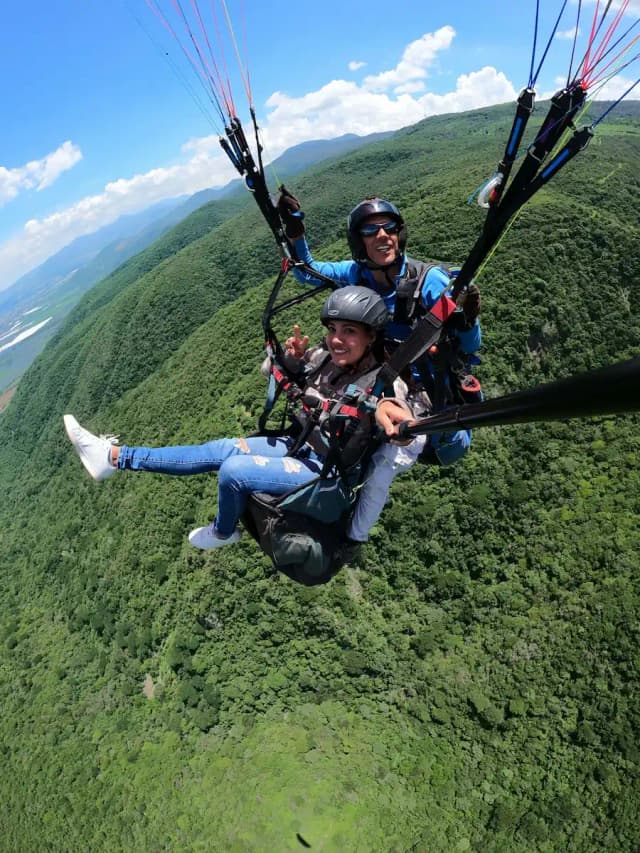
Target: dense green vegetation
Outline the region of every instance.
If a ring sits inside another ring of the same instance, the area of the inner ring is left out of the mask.
[[[273,241],[254,210],[216,219],[214,203],[108,278],[83,300],[26,375],[0,423],[0,572],[0,850],[15,851],[211,850],[440,851],[632,851],[638,849],[640,816],[638,641],[640,636],[640,428],[636,417],[477,431],[469,459],[453,470],[416,469],[399,481],[361,562],[321,588],[303,588],[276,574],[251,540],[210,555],[190,549],[185,533],[215,513],[216,479],[121,475],[99,486],[88,479],[64,436],[61,415],[67,410],[98,431],[117,431],[129,444],[191,442],[252,430],[262,400],[260,314],[277,260]],[[585,152],[523,211],[482,276],[485,342],[481,378],[492,395],[635,355],[640,332],[639,188],[640,124],[636,115],[610,121]],[[435,118],[310,172],[292,188],[304,202],[313,250],[320,257],[345,257],[344,215],[359,198],[379,193],[396,199],[408,219],[413,255],[459,261],[476,236],[483,214],[462,203],[495,165],[512,117],[507,107]],[[301,312],[305,328],[318,334],[317,302]]]

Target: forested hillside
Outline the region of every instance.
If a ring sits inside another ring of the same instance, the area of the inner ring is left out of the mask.
[[[62,415],[69,411],[94,430],[116,432],[130,444],[186,443],[253,430],[262,401],[260,313],[279,260],[274,242],[256,210],[226,211],[209,204],[88,293],[22,380],[11,405],[0,418],[0,706],[0,850],[29,853],[35,850],[372,851],[634,851],[640,848],[640,654],[640,422],[633,417],[477,430],[469,457],[453,470],[418,467],[394,484],[391,500],[360,561],[322,587],[304,588],[277,574],[250,539],[216,553],[197,552],[185,539],[191,527],[215,515],[216,477],[177,478],[124,474],[99,485],[88,479],[64,434]],[[524,209],[478,281],[483,293],[484,358],[479,374],[490,396],[636,355],[640,338],[639,178],[640,118],[633,110],[601,125],[591,146]],[[481,228],[482,212],[464,203],[498,161],[513,117],[509,106],[429,119],[393,137],[312,170],[292,186],[307,212],[308,236],[317,258],[346,258],[345,215],[360,198],[376,194],[394,199],[408,219],[410,252],[416,257],[461,261]],[[319,298],[290,319],[318,336]]]

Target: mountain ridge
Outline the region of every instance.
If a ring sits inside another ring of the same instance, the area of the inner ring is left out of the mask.
[[[9,846],[32,850],[44,833],[53,849],[156,849],[170,842],[184,849],[299,849],[301,842],[335,850],[632,850],[638,823],[639,680],[637,650],[640,483],[640,425],[637,417],[477,430],[469,458],[452,470],[420,466],[399,479],[360,562],[320,589],[302,589],[275,573],[251,541],[208,555],[189,548],[185,533],[215,512],[216,479],[117,475],[101,486],[90,481],[64,437],[60,415],[69,410],[95,431],[117,430],[128,443],[185,443],[251,431],[262,401],[260,314],[279,264],[275,244],[254,208],[239,210],[210,227],[213,209],[205,206],[176,232],[101,282],[76,307],[25,376],[0,423],[0,483],[7,500],[0,510],[0,699],[2,703],[0,814]],[[488,396],[625,358],[638,351],[640,270],[634,176],[640,145],[634,116],[615,124],[523,210],[482,275],[484,351],[480,374]],[[477,236],[484,213],[463,203],[496,165],[513,110],[497,108],[430,120],[300,176],[291,187],[304,206],[309,240],[318,258],[347,257],[344,219],[356,200],[375,193],[393,198],[405,213],[412,256],[461,260]],[[278,321],[281,336],[295,319],[316,340],[320,297]]]
[[[41,309],[34,321],[54,321],[27,342],[16,343],[11,352],[0,353],[0,390],[14,383],[52,336],[67,312],[91,286],[150,245],[162,234],[173,228],[203,205],[213,202],[242,207],[251,203],[245,192],[243,180],[237,179],[221,188],[201,191],[181,202],[181,197],[158,203],[136,214],[126,215],[93,233],[76,239],[35,269],[26,274],[0,293],[0,333],[7,332],[29,312],[35,308]],[[293,147],[282,154],[269,166],[284,178],[294,175],[308,166],[389,136],[390,132],[360,137],[352,134],[329,140],[310,141]]]

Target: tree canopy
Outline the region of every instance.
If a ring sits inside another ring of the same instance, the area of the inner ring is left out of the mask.
[[[251,431],[262,402],[260,315],[277,262],[272,238],[253,209],[219,222],[212,202],[87,294],[21,381],[11,405],[0,417],[0,704],[0,818],[6,850],[220,849],[337,850],[632,850],[637,846],[640,802],[638,748],[640,429],[635,416],[477,431],[469,458],[453,470],[418,467],[398,481],[360,564],[343,571],[325,588],[302,588],[277,575],[251,540],[217,553],[197,553],[185,540],[190,526],[210,521],[215,511],[216,477],[117,476],[100,487],[88,479],[63,434],[62,414],[69,410],[92,429],[117,432],[130,444],[188,443]],[[479,374],[490,396],[636,355],[640,329],[639,190],[640,120],[632,105],[613,119],[578,160],[526,206],[478,280],[483,294],[484,361]],[[303,204],[313,253],[320,258],[346,258],[345,218],[355,201],[374,194],[392,198],[408,221],[410,254],[425,259],[461,261],[475,238],[483,215],[463,202],[491,171],[511,122],[511,108],[500,107],[426,121],[308,172],[293,188]],[[317,337],[320,301],[309,300],[293,320]]]

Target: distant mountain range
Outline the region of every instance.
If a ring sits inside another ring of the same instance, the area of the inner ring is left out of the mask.
[[[0,293],[0,391],[16,380],[41,350],[58,327],[59,323],[86,291],[129,259],[149,246],[170,229],[206,203],[242,196],[245,184],[238,178],[221,188],[203,190],[189,197],[183,196],[161,202],[135,214],[126,215],[91,234],[78,238]],[[350,134],[335,139],[304,142],[286,151],[269,166],[281,180],[295,175],[325,160],[343,155],[361,146],[389,137],[392,133],[380,133],[362,137]],[[27,335],[11,346],[12,335],[16,338],[27,329]],[[39,329],[33,336],[28,334],[28,328]],[[28,325],[23,319],[29,314]],[[246,203],[251,203],[247,194]]]
[[[135,235],[147,232],[154,233],[153,223],[168,216],[170,211],[181,203],[182,198],[175,198],[154,205],[138,213],[126,215],[90,234],[79,237],[49,258],[42,264],[20,278],[11,286],[0,292],[0,321],[5,312],[24,310],[37,301],[48,298],[59,286],[72,287],[74,277],[96,265],[92,281],[96,281],[101,271],[103,275],[110,271],[119,263],[122,256],[129,257],[131,252],[126,253],[124,246]],[[113,260],[107,260],[107,255],[113,255]],[[101,261],[95,262],[102,256]]]
[[[307,141],[289,149],[267,166],[267,171],[278,175],[280,180],[294,176],[323,161],[346,154],[364,145],[385,139],[393,135],[393,131],[359,136],[350,133],[330,140]],[[225,198],[242,189],[244,192],[244,183],[240,178],[222,188],[203,190],[193,195],[179,208],[185,216],[205,203]]]

